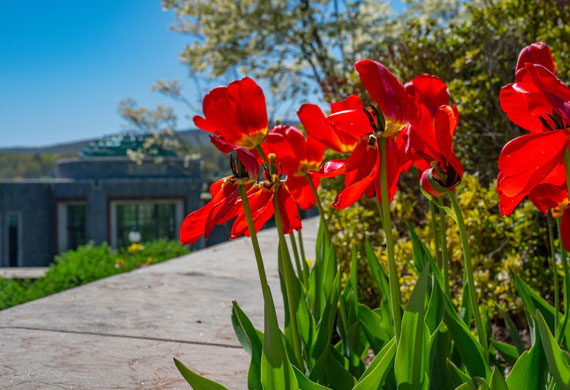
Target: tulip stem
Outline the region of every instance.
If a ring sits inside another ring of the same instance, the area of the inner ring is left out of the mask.
[[[463,217],[456,194],[452,191],[447,191],[455,214],[460,236],[464,257],[465,268],[470,296],[472,303],[473,313],[475,321],[477,333],[480,342],[485,351],[488,348],[486,334],[482,321],[478,303],[477,295],[475,287],[473,269],[469,244]]]
[[[281,256],[279,256],[282,270],[285,281],[286,291],[286,299],[289,311],[289,317],[291,322],[292,338],[295,355],[297,362],[297,367],[302,368],[303,366],[303,360],[301,351],[299,331],[296,314],[297,314],[293,300],[293,292],[295,287],[293,284],[295,276],[286,242],[282,224],[277,194],[278,188],[278,184],[276,184],[273,200],[274,212],[276,225],[279,237],[279,248]]]
[[[565,249],[562,243],[561,237],[560,226],[560,218],[556,218],[555,221],[556,221],[559,240],[559,246],[563,268],[564,274],[563,287],[564,315],[560,329],[561,330],[558,335],[559,343],[561,343],[563,338],[565,334],[565,329],[568,319],[570,315],[568,306],[570,297],[570,283],[569,276],[570,276],[568,264],[567,254]]]
[[[435,256],[436,262],[439,262],[441,268],[443,266],[443,262],[440,253],[440,237],[439,230],[437,224],[436,212],[434,202],[431,200],[429,200],[430,220],[434,243],[435,249]]]
[[[257,236],[254,225],[245,187],[246,186],[240,183],[239,189],[250,234],[253,248],[255,255],[260,280],[263,294],[265,300],[269,296],[267,293],[268,286],[266,274],[262,257]]]
[[[379,144],[380,142],[381,165],[380,169],[381,189],[382,222],[386,240],[386,247],[388,262],[389,280],[391,296],[391,305],[394,322],[395,334],[396,340],[398,343],[401,331],[400,298],[400,291],[399,276],[395,261],[391,219],[389,207],[389,196],[387,184],[387,162],[386,153],[387,147],[386,145],[387,141],[386,137],[380,137]]]
[[[552,216],[551,212],[549,210],[547,217],[549,238],[550,252],[551,256],[553,277],[554,285],[554,305],[555,309],[554,314],[554,322],[553,326],[554,332],[554,337],[557,338],[558,317],[559,311],[559,284],[556,260],[553,229]]]
[[[303,267],[303,269],[306,269],[306,257],[304,249],[303,239],[302,234],[302,230],[299,230],[298,232],[299,246],[301,256]]]
[[[302,279],[305,286],[307,285],[307,281],[300,262],[300,257],[297,246],[295,237],[293,232],[292,231],[289,235],[294,255],[297,270],[298,278]]]
[[[311,188],[315,198],[315,203],[319,212],[320,217],[323,225],[326,238],[328,243],[327,245],[331,243],[331,239],[329,229],[328,222],[325,216],[324,210],[318,192],[313,183],[309,174],[305,172],[305,176]]]
[[[256,149],[259,153],[261,156],[263,160],[267,166],[268,169],[271,170],[271,165],[268,159],[260,145],[258,145],[257,144]]]
[[[439,221],[440,225],[440,229],[439,229],[441,240],[441,246],[442,256],[443,270],[445,294],[451,299],[450,285],[449,278],[449,261],[447,247],[447,231],[446,214],[443,208],[440,208],[439,211],[440,217]]]

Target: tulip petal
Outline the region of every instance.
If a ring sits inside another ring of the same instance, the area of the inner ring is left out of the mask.
[[[257,160],[255,156],[249,151],[243,147],[234,145],[219,137],[212,135],[210,135],[211,142],[217,149],[226,154],[236,150],[237,157],[245,167],[247,171],[249,176],[253,178],[257,178],[259,174],[259,165]]]
[[[345,134],[358,139],[363,136],[374,132],[369,120],[363,109],[351,110],[340,111],[330,115],[325,119],[335,130],[337,134]]]
[[[352,184],[346,187],[340,192],[338,194],[332,206],[338,209],[343,209],[353,204],[359,200],[368,187],[373,184],[376,178],[379,174],[380,162],[380,157],[378,152],[378,148],[374,148],[373,153],[374,154],[366,153],[367,160],[373,158],[373,168],[368,175],[360,180],[357,180]]]
[[[421,98],[421,102],[427,107],[432,116],[434,116],[438,108],[442,106],[449,106],[449,91],[447,86],[439,77],[428,74],[421,74],[416,77],[412,81],[414,96],[418,96]],[[411,91],[407,88],[408,93]]]
[[[560,230],[561,232],[561,239],[564,247],[566,251],[570,251],[570,209],[566,209],[563,214],[561,218]]]
[[[338,134],[329,123],[326,122],[326,118],[321,109],[317,105],[311,104],[303,104],[297,112],[297,114],[300,120],[308,134],[329,148],[340,153],[346,153],[352,150],[358,141],[358,139],[345,134]]]
[[[527,193],[549,175],[562,158],[565,147],[568,147],[568,136],[564,130],[558,130],[544,133],[524,135],[513,140],[506,144],[499,157],[499,169],[503,176],[500,185],[500,191],[505,195],[509,197],[514,197],[523,193]]]
[[[402,83],[384,66],[376,61],[368,60],[361,60],[354,65],[364,86],[372,98],[378,105],[387,121],[392,121],[398,123],[404,123],[408,121],[408,106],[409,104],[408,95]]]
[[[553,74],[555,74],[555,65],[553,60],[552,55],[547,45],[541,42],[537,42],[525,47],[520,53],[517,62],[516,67],[516,71],[524,67],[526,63],[539,64],[543,66],[547,69]]]

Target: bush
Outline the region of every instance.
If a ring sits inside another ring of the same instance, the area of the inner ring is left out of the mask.
[[[460,205],[465,214],[465,220],[473,258],[476,285],[481,304],[481,311],[491,318],[497,313],[496,304],[507,311],[520,312],[522,304],[517,295],[509,270],[513,270],[549,301],[553,303],[552,270],[548,253],[548,244],[544,239],[548,237],[546,216],[536,210],[530,201],[523,202],[509,217],[501,217],[498,208],[498,198],[495,182],[487,188],[480,186],[478,177],[466,175],[458,189]],[[352,249],[356,244],[359,248],[359,285],[361,301],[371,307],[378,307],[378,295],[363,252],[365,240],[369,240],[383,263],[387,268],[387,259],[383,249],[384,237],[375,203],[368,200],[358,203],[345,210],[329,210],[337,190],[331,188],[322,193],[327,212],[339,259],[344,275],[348,275]],[[429,245],[433,255],[435,249],[429,219],[417,220],[416,209],[427,209],[425,197],[417,190],[406,195],[400,190],[391,204],[393,222],[397,229],[394,233],[396,256],[400,274],[404,301],[406,301],[417,277],[412,268],[412,245],[407,225],[412,224],[421,241]],[[457,225],[447,217],[447,239],[450,262],[450,279],[453,283],[452,292],[454,296],[461,296],[463,275],[463,258]]]
[[[27,281],[0,279],[0,310],[75,287],[116,274],[151,265],[162,261],[181,256],[188,253],[188,249],[175,241],[159,240],[142,244],[133,244],[127,248],[115,250],[106,244],[96,246],[91,243],[66,252],[56,257],[54,262],[49,268],[45,276],[32,282]]]

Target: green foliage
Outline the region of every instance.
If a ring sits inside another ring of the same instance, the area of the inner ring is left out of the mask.
[[[384,63],[398,74],[402,80],[409,80],[421,73],[431,73],[439,76],[448,84],[452,103],[457,104],[461,118],[455,136],[456,151],[468,172],[480,172],[483,183],[488,184],[497,173],[497,159],[503,145],[508,141],[525,133],[510,121],[502,111],[499,102],[499,91],[505,84],[514,82],[514,70],[520,49],[534,42],[541,41],[550,46],[556,65],[556,74],[563,80],[570,81],[570,8],[566,2],[526,0],[505,0],[497,2],[477,2],[467,3],[465,10],[445,23],[439,23],[433,19],[430,23],[422,23],[419,19],[410,21],[401,38],[386,45],[373,57]]]
[[[0,278],[0,310],[62,291],[116,274],[151,265],[162,261],[181,256],[188,253],[187,248],[174,241],[162,240],[142,244],[133,244],[127,248],[115,250],[106,244],[96,246],[91,243],[66,252],[56,257],[45,276],[33,282],[26,281],[10,280]]]
[[[548,257],[546,219],[529,201],[524,202],[508,217],[500,217],[495,182],[488,187],[481,186],[478,177],[466,175],[458,190],[459,203],[463,211],[473,259],[475,281],[482,312],[491,318],[497,315],[496,305],[508,311],[521,313],[522,301],[518,297],[509,268],[518,274],[543,296],[553,302],[552,275]],[[364,200],[344,210],[332,210],[331,204],[337,192],[334,185],[328,185],[331,189],[323,191],[324,204],[330,219],[331,232],[345,280],[349,276],[351,248],[357,245],[363,248],[367,239],[372,244],[382,264],[386,267],[387,261],[383,248],[384,237],[375,203]],[[417,189],[414,194],[405,195],[400,190],[391,205],[394,225],[398,228],[394,232],[396,243],[396,256],[405,302],[417,277],[413,260],[413,245],[406,225],[421,218],[418,209],[427,209],[424,198]],[[451,219],[447,217],[447,238],[453,297],[460,297],[463,287],[463,260],[458,228]],[[361,250],[359,260],[359,293],[361,301],[374,308],[379,304],[378,291],[368,265],[368,260]],[[435,251],[429,220],[411,224],[416,226],[414,230],[422,242],[428,243],[432,255]]]
[[[0,178],[7,179],[18,179],[41,178],[50,177],[50,174],[54,171],[57,159],[61,158],[61,156],[55,155],[51,155],[8,153],[0,153]]]

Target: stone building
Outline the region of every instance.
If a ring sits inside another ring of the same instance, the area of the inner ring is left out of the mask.
[[[78,158],[58,161],[54,179],[38,180],[0,180],[0,267],[45,266],[52,262],[55,255],[88,242],[99,244],[106,242],[115,248],[128,245],[130,232],[139,232],[143,241],[161,238],[178,239],[178,229],[185,215],[201,206],[200,195],[203,183],[199,176],[198,161],[191,161],[188,166],[171,152],[155,151],[152,155],[161,156],[163,162],[157,165],[153,158],[143,159],[139,165],[131,161],[126,155],[127,149],[135,149],[144,143],[144,135],[124,134],[105,138],[91,145],[82,152]]]

